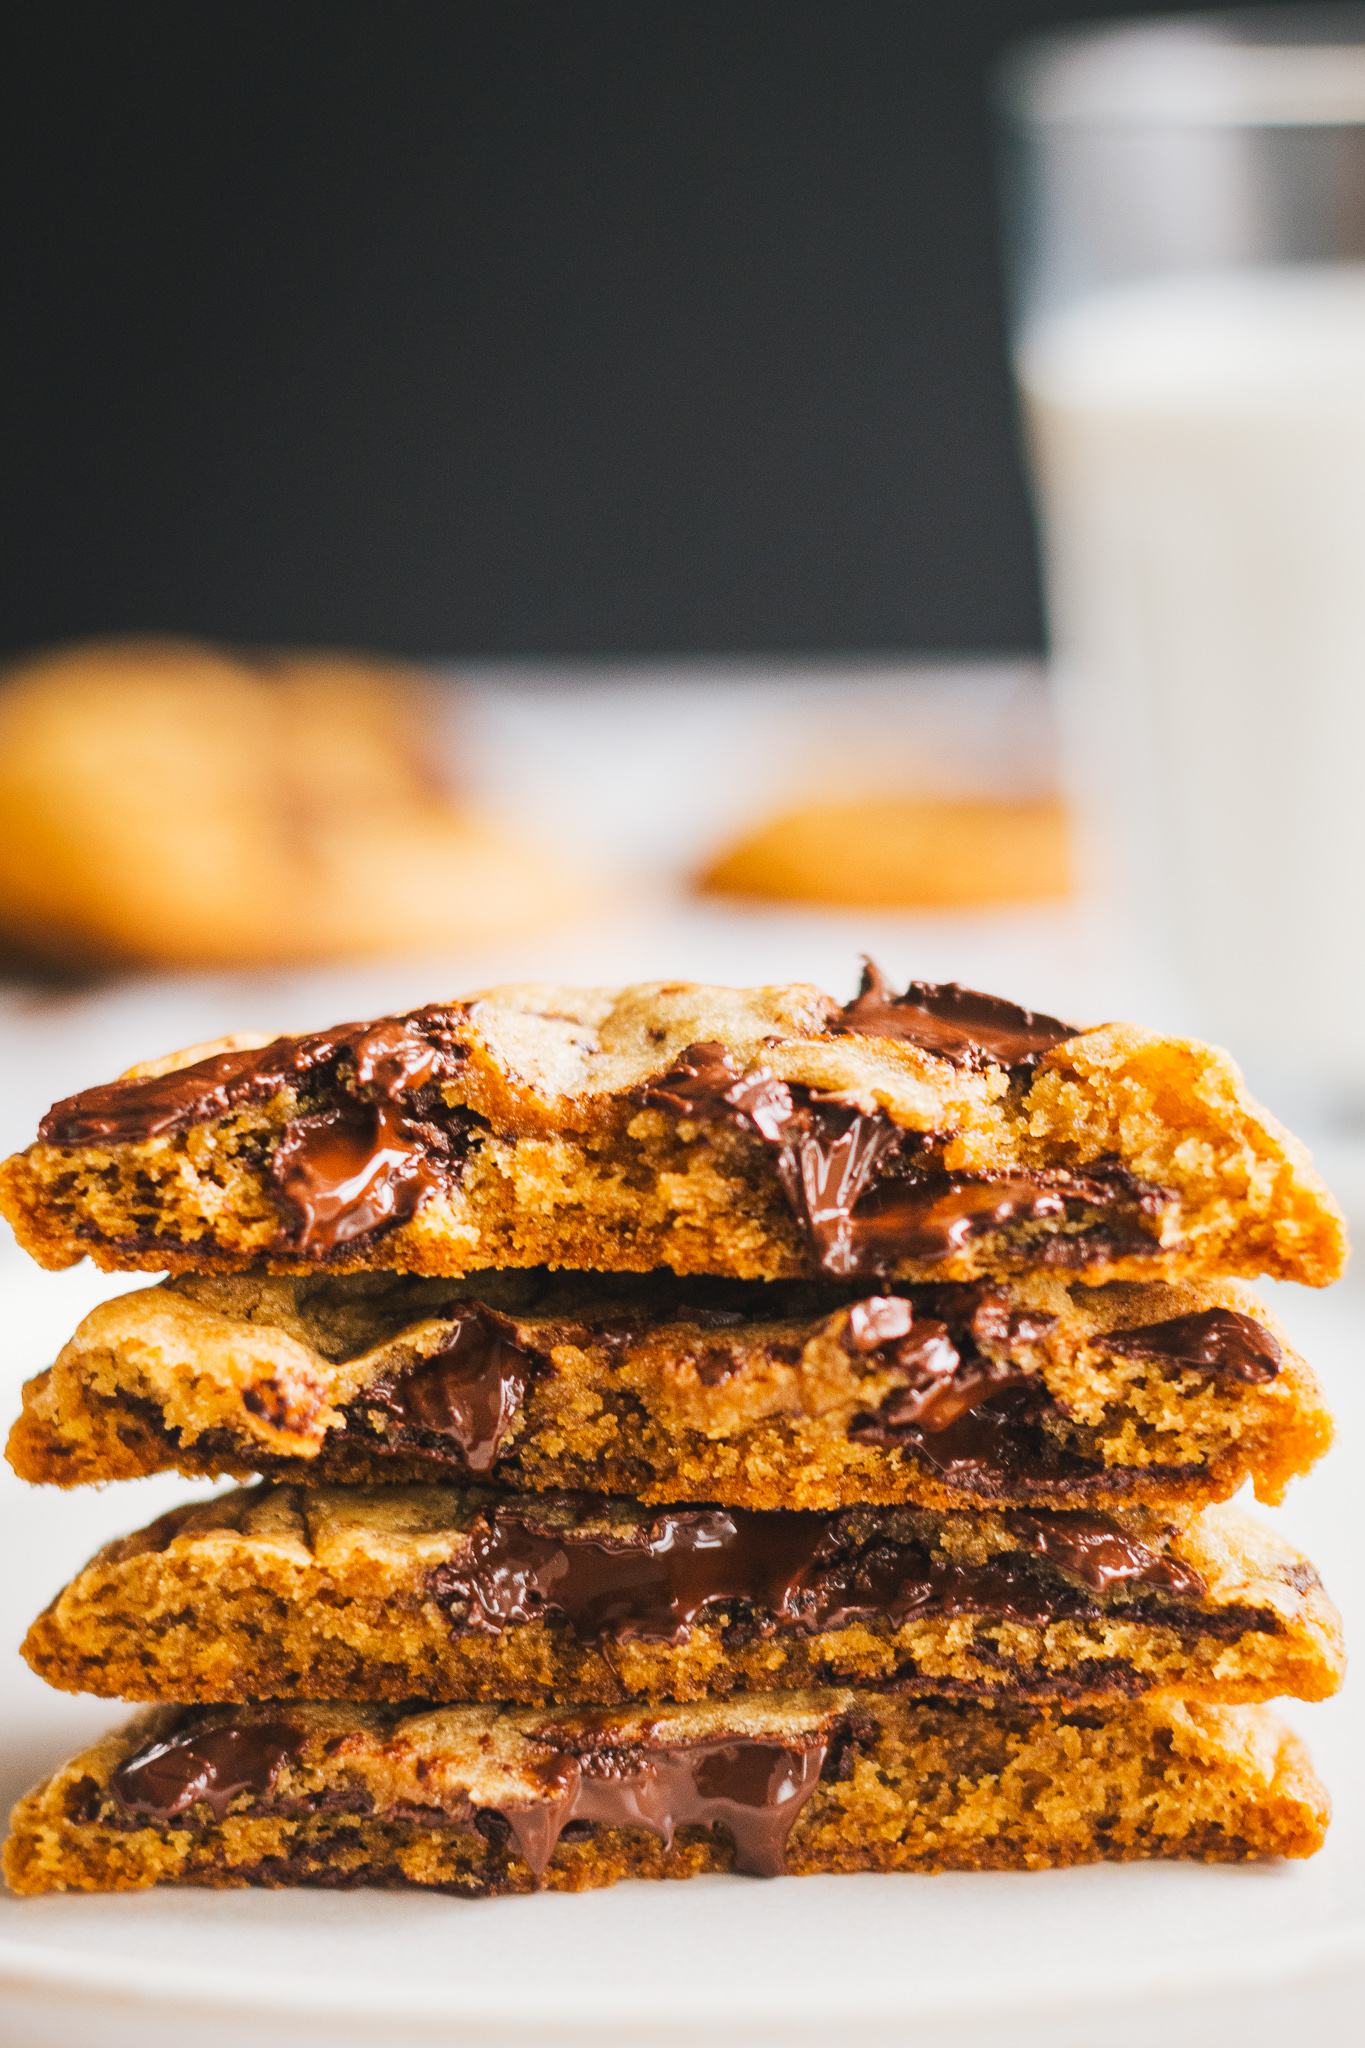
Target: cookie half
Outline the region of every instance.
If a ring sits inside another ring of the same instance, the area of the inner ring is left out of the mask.
[[[1251,1481],[1271,1502],[1328,1447],[1332,1427],[1313,1376],[1251,1291],[1230,1284],[1086,1286],[1051,1274],[1005,1283],[951,1283],[868,1296],[854,1283],[754,1283],[522,1272],[446,1282],[387,1276],[190,1278],[126,1295],[93,1311],[50,1369],[27,1386],[8,1452],[23,1478],[69,1485],[162,1471],[370,1482],[484,1476],[517,1489],[587,1488],[660,1502],[701,1501],[761,1509],[908,1502],[949,1508],[967,1501],[1067,1507],[1146,1503],[1177,1519]]]
[[[218,1887],[410,1885],[467,1895],[597,1888],[626,1877],[679,1878],[725,1869],[755,1874],[1041,1868],[1162,1857],[1227,1861],[1313,1854],[1324,1838],[1329,1805],[1299,1742],[1266,1710],[1164,1702],[1062,1711],[912,1702],[852,1690],[756,1695],[696,1706],[556,1710],[305,1704],[153,1709],[70,1762],[16,1806],[3,1873],[15,1892],[138,1889],[166,1881]]]
[[[523,986],[298,1038],[194,1048],[55,1105],[34,1144],[0,1169],[0,1202],[26,1249],[51,1268],[90,1256],[105,1267],[198,1272],[391,1269],[438,1276],[543,1264],[757,1278],[973,1279],[1041,1268],[1095,1280],[1267,1274],[1322,1285],[1339,1275],[1346,1250],[1342,1219],[1298,1144],[1253,1102],[1225,1053],[1117,1023],[1090,1031],[954,985],[914,983],[899,997],[869,968],[861,994],[843,1008],[812,986],[740,990],[667,982],[599,992]]]
[[[767,1514],[715,1508],[650,1509],[589,1495],[513,1496],[453,1487],[307,1488],[265,1484],[174,1511],[102,1550],[31,1626],[23,1651],[34,1671],[56,1688],[138,1700],[215,1701],[263,1697],[522,1702],[686,1699],[834,1684],[1011,1700],[1131,1697],[1160,1687],[1219,1702],[1326,1697],[1344,1669],[1339,1619],[1307,1559],[1234,1508],[1212,1509],[1175,1537],[1146,1519],[1020,1511],[939,1516],[906,1509]]]

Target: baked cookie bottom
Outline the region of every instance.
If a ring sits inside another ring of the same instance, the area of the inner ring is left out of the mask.
[[[470,1707],[421,1711],[371,1705],[153,1709],[73,1760],[18,1804],[4,1852],[4,1874],[14,1891],[131,1890],[166,1882],[220,1887],[412,1885],[468,1896],[601,1887],[626,1877],[676,1878],[740,1868],[755,1874],[1030,1869],[1161,1857],[1228,1861],[1313,1854],[1323,1841],[1329,1804],[1300,1743],[1265,1709],[1165,1702],[1041,1712],[831,1690],[755,1696],[700,1707],[535,1711]]]
[[[1046,1268],[1098,1280],[1266,1274],[1322,1286],[1343,1269],[1344,1223],[1300,1146],[1252,1101],[1234,1064],[1217,1049],[1116,1024],[1085,1032],[968,991],[914,984],[903,998],[874,985],[844,1008],[809,986],[739,990],[667,982],[609,991],[516,987],[302,1038],[199,1045],[53,1107],[35,1144],[0,1167],[0,1208],[39,1263],[60,1268],[88,1255],[109,1268],[209,1272],[385,1269],[439,1275],[563,1262],[582,1269],[724,1274],[753,1279],[832,1276],[962,1280]]]
[[[667,1503],[690,1499],[760,1509],[907,1502],[948,1508],[965,1500],[1068,1507],[1147,1502],[1174,1519],[1251,1482],[1271,1502],[1328,1447],[1332,1425],[1313,1375],[1255,1296],[1233,1283],[1091,1288],[1046,1274],[1011,1283],[935,1286],[870,1297],[855,1283],[760,1284],[639,1276],[513,1272],[451,1282],[384,1276],[189,1278],[123,1296],[87,1316],[52,1368],[28,1384],[8,1448],[14,1469],[31,1481],[76,1485],[177,1468],[191,1475],[266,1473],[317,1482],[464,1479],[472,1470],[516,1489],[586,1488]]]

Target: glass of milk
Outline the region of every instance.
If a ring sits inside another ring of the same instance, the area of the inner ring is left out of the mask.
[[[1084,30],[1022,45],[1001,75],[1015,278],[1015,353],[1042,536],[1052,662],[1068,780],[1092,879],[1139,944],[1157,940],[1176,964],[1193,1026],[1238,1048],[1257,1083],[1294,1101],[1365,1105],[1365,7],[1202,16]]]

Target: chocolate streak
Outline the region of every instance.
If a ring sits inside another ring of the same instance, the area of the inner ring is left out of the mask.
[[[992,1176],[935,1174],[883,1180],[850,1216],[833,1218],[832,1231],[824,1218],[811,1213],[811,1231],[827,1271],[885,1274],[903,1259],[934,1260],[960,1252],[975,1238],[1010,1225],[1075,1220],[1077,1209],[1102,1211],[1129,1204],[1141,1214],[1158,1216],[1170,1198],[1164,1191],[1139,1182],[1115,1161],[1097,1161],[1086,1171],[1039,1169]],[[1074,1239],[1068,1234],[1033,1247],[1034,1263],[1070,1264]],[[1152,1249],[1151,1237],[1135,1231],[1131,1249]]]
[[[38,1128],[43,1141],[67,1147],[147,1142],[271,1096],[311,1076],[340,1092],[340,1100],[289,1121],[270,1159],[268,1170],[285,1223],[274,1249],[316,1258],[410,1219],[427,1196],[458,1178],[471,1119],[441,1103],[437,1085],[454,1077],[466,1056],[458,1035],[463,1013],[456,1009],[434,1008],[218,1055],[166,1074],[106,1084],[54,1105]],[[337,1071],[343,1061],[350,1071],[344,1082]]]
[[[1275,1379],[1284,1363],[1283,1350],[1268,1329],[1252,1317],[1220,1307],[1216,1307],[1142,1327],[1107,1332],[1102,1341],[1105,1349],[1124,1357],[1217,1374],[1249,1384],[1262,1383]]]
[[[1028,1349],[1045,1341],[1057,1318],[1043,1311],[1019,1308],[984,1282],[922,1285],[900,1295],[870,1296],[849,1305],[842,1340],[849,1352],[900,1378],[876,1409],[855,1414],[848,1428],[852,1440],[909,1452],[945,1481],[982,1497],[1084,1491],[1101,1479],[1116,1484],[1122,1473],[1068,1449],[1044,1426],[1054,1407]],[[371,1382],[347,1411],[346,1432],[377,1456],[409,1458],[449,1469],[487,1474],[499,1460],[542,1363],[515,1318],[472,1304],[453,1320],[443,1348],[395,1377]],[[1189,1336],[1167,1339],[1164,1325],[1096,1337],[1096,1348],[1152,1356],[1241,1375],[1238,1324],[1248,1323],[1247,1344],[1275,1342],[1260,1325],[1220,1309],[1194,1360]],[[637,1328],[627,1316],[608,1325],[567,1327],[567,1341],[589,1344],[605,1339],[627,1349],[654,1320]],[[739,1368],[729,1350],[690,1353],[699,1381],[720,1384]],[[681,1305],[664,1316],[715,1329],[744,1323],[743,1313]],[[387,1430],[379,1433],[370,1418],[377,1409],[390,1418]],[[1180,1327],[1205,1324],[1196,1317],[1177,1320]]]
[[[395,1377],[372,1382],[351,1406],[346,1428],[377,1455],[410,1457],[448,1466],[458,1458],[471,1472],[486,1473],[495,1465],[539,1365],[535,1355],[519,1342],[516,1322],[483,1306],[473,1306],[455,1318],[442,1349]],[[915,1320],[912,1302],[903,1296],[871,1297],[851,1305],[844,1340],[851,1353],[876,1356],[882,1370],[898,1371],[906,1377],[873,1417],[859,1418],[858,1429],[887,1431],[887,1441],[906,1442],[906,1426],[940,1433],[994,1393],[1037,1377],[1013,1360],[995,1360],[979,1344],[1037,1343],[1056,1319],[1044,1313],[1017,1311],[988,1291],[937,1289],[930,1299],[965,1299],[971,1308],[952,1335],[945,1321]],[[740,1313],[682,1306],[677,1313],[707,1329],[742,1323]],[[725,1377],[730,1355],[713,1360],[704,1352],[695,1364],[699,1379],[712,1385]],[[390,1417],[393,1427],[381,1435],[365,1417],[375,1409]],[[634,1334],[629,1324],[609,1326],[614,1342],[628,1346]],[[605,1332],[582,1332],[584,1342]]]
[[[458,1035],[464,1020],[459,1008],[433,1006],[402,1016],[340,1026],[328,1032],[276,1039],[262,1047],[224,1053],[160,1075],[120,1080],[86,1090],[53,1106],[38,1126],[42,1142],[65,1147],[143,1142],[224,1115],[248,1102],[266,1099],[301,1078],[346,1056],[354,1063],[356,1083],[392,1100],[418,1089],[453,1078],[465,1059]]]
[[[866,959],[859,992],[830,1027],[832,1034],[880,1037],[908,1042],[957,1066],[974,1070],[997,1064],[1013,1074],[1032,1068],[1045,1053],[1078,1034],[1076,1028],[1008,1001],[957,985],[912,981],[903,996],[893,995],[876,964]]]
[[[442,1605],[464,1604],[465,1613],[454,1629],[500,1634],[507,1627],[560,1615],[584,1646],[639,1640],[677,1645],[687,1640],[709,1606],[742,1606],[760,1637],[782,1630],[814,1634],[871,1620],[901,1627],[909,1618],[977,1613],[1042,1626],[1059,1619],[1094,1618],[1100,1611],[1084,1592],[1041,1575],[1027,1559],[1006,1555],[984,1564],[959,1565],[917,1542],[876,1535],[862,1542],[847,1534],[847,1518],[837,1513],[668,1509],[652,1517],[636,1537],[613,1538],[548,1526],[533,1506],[498,1505],[487,1511],[459,1557],[432,1574],[432,1592]],[[1197,1574],[1101,1517],[1028,1513],[1009,1518],[1008,1526],[1037,1554],[1096,1594],[1120,1585],[1195,1600],[1206,1590]]]
[[[192,1726],[140,1750],[111,1776],[110,1789],[126,1811],[164,1824],[202,1800],[221,1822],[232,1798],[244,1790],[258,1796],[270,1793],[285,1762],[296,1758],[305,1738],[302,1729],[282,1721],[223,1726],[202,1730]]]
[[[886,1448],[901,1448],[912,1453],[947,1485],[986,1498],[1037,1488],[1075,1488],[1100,1475],[1113,1481],[1113,1473],[1058,1446],[1040,1425],[1049,1404],[1033,1385],[1022,1383],[988,1396],[939,1430],[902,1417],[902,1396],[893,1392],[878,1411],[854,1417],[849,1427],[850,1440]]]
[[[1042,1425],[1052,1406],[1040,1373],[1013,1353],[1044,1341],[1056,1318],[1043,1311],[1020,1309],[982,1283],[920,1287],[907,1295],[871,1296],[851,1304],[842,1340],[850,1352],[902,1377],[875,1410],[855,1415],[848,1430],[852,1440],[909,1452],[949,1484],[982,1496],[1080,1488],[1107,1474],[1105,1466],[1066,1450]],[[443,1349],[394,1378],[372,1382],[348,1411],[347,1431],[378,1456],[399,1456],[483,1474],[495,1467],[540,1364],[523,1343],[517,1323],[483,1306],[472,1306],[455,1319]],[[682,1308],[677,1312],[706,1328],[743,1322],[738,1312]],[[725,1378],[730,1354],[712,1360],[704,1351],[696,1361],[697,1376],[709,1385]],[[378,1433],[366,1417],[377,1409],[392,1419],[388,1432]],[[629,1323],[611,1328],[616,1343],[629,1346],[635,1334]],[[1118,1350],[1114,1336],[1147,1338],[1146,1331],[1109,1334],[1102,1343]],[[585,1330],[574,1341],[592,1342],[593,1332]],[[1274,1342],[1255,1324],[1255,1335]],[[1225,1355],[1232,1341],[1223,1331]]]
[[[674,1068],[643,1090],[645,1104],[674,1109],[685,1122],[728,1122],[756,1133],[777,1150],[776,1171],[790,1205],[806,1229],[822,1272],[841,1277],[888,1274],[904,1258],[938,1259],[962,1248],[970,1239],[1006,1223],[1068,1216],[1068,1202],[1107,1207],[1120,1198],[1119,1169],[1081,1177],[1059,1172],[972,1177],[920,1171],[873,1185],[880,1170],[925,1143],[920,1134],[904,1131],[888,1118],[811,1100],[808,1091],[786,1086],[761,1067],[741,1080],[735,1059],[724,1047],[708,1041],[687,1047]]]

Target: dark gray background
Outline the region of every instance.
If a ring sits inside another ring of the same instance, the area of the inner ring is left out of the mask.
[[[107,629],[156,629],[469,654],[1033,648],[1041,635],[1035,567],[1006,374],[985,76],[1000,47],[1035,23],[1123,10],[1005,0],[309,0],[73,5],[44,0],[5,32],[5,367],[0,386],[6,646]]]

